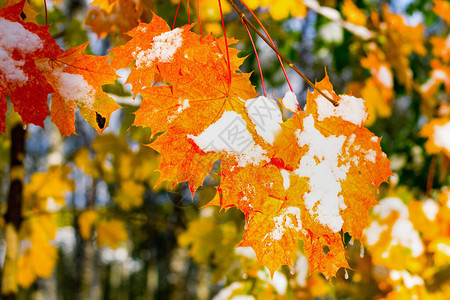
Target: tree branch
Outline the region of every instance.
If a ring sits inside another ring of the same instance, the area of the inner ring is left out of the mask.
[[[304,74],[277,49],[277,47],[272,44],[262,33],[262,32],[257,29],[248,19],[242,11],[236,4],[234,0],[227,0],[232,5],[233,9],[237,12],[244,22],[248,24],[255,32],[281,59],[287,63],[289,67],[295,71],[303,80],[321,95],[331,102],[334,106],[338,106],[340,104],[331,98],[313,84]]]

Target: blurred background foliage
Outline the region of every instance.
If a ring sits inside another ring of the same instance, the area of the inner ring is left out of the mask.
[[[20,232],[19,299],[345,299],[429,299],[445,299],[450,290],[450,178],[448,174],[450,153],[450,4],[446,1],[304,0],[249,0],[245,3],[255,11],[282,53],[298,66],[312,80],[322,80],[326,69],[337,93],[349,93],[365,99],[370,115],[366,124],[375,135],[382,137],[382,147],[391,160],[392,176],[389,184],[383,184],[378,194],[381,205],[374,208],[364,241],[356,241],[344,234],[351,270],[339,270],[331,285],[320,273],[310,273],[300,244],[294,268],[282,267],[271,280],[268,270],[259,266],[251,249],[234,247],[242,238],[245,219],[236,209],[221,211],[216,207],[201,208],[215,196],[214,178],[208,178],[193,196],[185,184],[156,186],[160,155],[149,147],[152,141],[150,128],[130,127],[140,102],[139,94],[135,100],[122,79],[103,87],[123,108],[112,115],[109,127],[101,137],[77,114],[77,135],[62,139],[56,127],[47,119],[45,130],[29,125],[26,144],[23,222]],[[103,55],[111,48],[125,43],[129,38],[125,33],[141,22],[150,22],[153,12],[172,24],[179,0],[72,0],[68,1],[48,0],[47,4],[50,33],[64,49],[90,41],[87,53]],[[175,25],[197,22],[193,30],[218,37],[223,34],[217,0],[182,1]],[[222,1],[227,34],[241,40],[237,46],[247,58],[242,68],[244,72],[253,72],[251,79],[261,95],[261,81],[250,41],[240,19],[226,1]],[[289,87],[273,51],[254,35],[268,92],[280,97]],[[0,195],[2,215],[6,212],[6,197],[8,189],[10,136],[3,133],[0,137]],[[308,88],[292,71],[287,70],[294,90],[303,106]],[[30,5],[37,12],[36,21],[45,24],[43,0],[31,0]],[[6,241],[0,236],[0,263],[4,258]],[[6,123],[12,126],[19,118],[11,112]],[[198,23],[197,3],[200,7],[201,30]],[[30,8],[27,18],[34,18]],[[120,75],[126,77],[126,69]]]

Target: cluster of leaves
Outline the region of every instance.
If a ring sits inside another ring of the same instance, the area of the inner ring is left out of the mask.
[[[448,262],[448,191],[439,192],[439,202],[410,201],[407,208],[399,198],[387,198],[374,211],[373,220],[369,219],[369,209],[377,203],[374,194],[391,173],[387,156],[381,150],[380,139],[363,126],[390,116],[400,86],[408,95],[417,92],[422,97],[424,114],[433,120],[422,128],[421,134],[428,139],[425,148],[429,154],[439,154],[444,162],[448,160],[450,148],[445,138],[449,129],[448,103],[437,98],[443,87],[448,94],[449,62],[448,38],[437,36],[430,38],[432,49],[428,53],[423,41],[424,25],[411,26],[385,6],[380,14],[359,9],[352,1],[344,1],[341,11],[347,23],[370,30],[378,38],[354,42],[365,52],[361,60],[361,80],[349,83],[349,91],[356,96],[335,93],[327,75],[315,86],[339,104],[335,107],[316,91],[308,94],[305,110],[301,110],[294,93],[289,92],[281,99],[276,100],[258,95],[250,81],[250,75],[239,70],[245,58],[238,57],[239,51],[228,46],[237,40],[195,34],[191,24],[173,29],[154,13],[151,23],[139,23],[150,19],[148,8],[154,6],[151,1],[145,3],[138,1],[94,1],[85,21],[100,38],[109,35],[118,46],[111,50],[112,57],[84,55],[87,43],[63,51],[48,32],[48,26],[35,25],[23,2],[9,1],[0,11],[0,23],[17,35],[5,34],[0,43],[0,50],[8,55],[3,62],[9,69],[0,68],[0,129],[4,131],[8,96],[24,123],[41,126],[48,115],[64,137],[75,133],[75,111],[77,107],[86,121],[100,133],[108,126],[111,114],[120,107],[101,87],[117,79],[116,71],[126,68],[130,71],[125,83],[131,83],[133,95],[142,95],[142,103],[134,115],[133,125],[152,128],[146,139],[150,147],[140,146],[139,151],[132,151],[126,142],[109,135],[100,136],[93,144],[94,154],[83,148],[75,154],[75,164],[95,180],[103,180],[108,184],[115,208],[123,212],[138,210],[143,204],[146,192],[156,186],[175,186],[187,181],[192,196],[211,190],[216,194],[210,204],[226,209],[237,207],[245,216],[245,231],[239,247],[253,247],[257,260],[246,250],[233,250],[238,241],[239,229],[230,222],[219,224],[210,216],[192,221],[178,240],[180,247],[190,247],[190,254],[198,264],[211,263],[216,266],[215,281],[234,270],[222,259],[240,260],[240,267],[261,284],[255,293],[262,296],[282,294],[276,285],[266,284],[271,276],[276,282],[280,265],[287,265],[301,273],[306,263],[311,273],[318,269],[329,281],[341,267],[350,268],[347,260],[348,236],[366,242],[375,263],[391,270],[390,277],[375,279],[391,281],[383,292],[391,297],[432,294],[425,290],[422,278],[431,282]],[[73,183],[64,176],[70,171],[56,168],[45,174],[34,174],[25,190],[25,216],[30,215],[22,226],[21,239],[31,245],[24,250],[19,261],[19,283],[26,288],[38,277],[49,277],[56,261],[56,248],[48,242],[55,238],[56,226],[50,206],[64,207],[62,192],[73,190]],[[90,207],[78,216],[81,237],[87,241],[94,236],[98,246],[116,248],[128,239],[125,221],[103,215],[104,211]],[[306,15],[306,5],[301,1],[247,1],[250,8],[260,7],[278,21],[290,16],[301,18]],[[323,279],[315,273],[308,280],[297,278],[297,295],[323,296],[328,292]],[[411,57],[432,55],[430,79],[422,84],[411,68]],[[58,190],[36,188],[47,176],[58,178]],[[447,21],[449,8],[444,1],[436,1],[433,9]],[[256,288],[244,282],[233,286],[234,295]],[[209,13],[212,1],[198,1],[202,12]],[[425,269],[432,263],[424,261],[430,256],[437,264],[434,270]],[[406,238],[395,235],[399,228],[409,230]],[[399,280],[404,283],[401,290],[389,291]],[[310,8],[326,15],[319,4]],[[267,266],[269,273],[258,271],[258,265]],[[214,21],[221,16],[216,12],[209,17]],[[418,243],[427,246],[416,254]],[[50,110],[47,104],[48,94],[52,94]],[[32,262],[43,261],[45,266],[41,268]],[[411,279],[418,290],[411,293]],[[28,43],[15,43],[23,37]],[[224,13],[232,9],[224,4]]]

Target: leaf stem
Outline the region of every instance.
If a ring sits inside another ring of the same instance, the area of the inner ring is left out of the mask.
[[[335,106],[339,106],[339,103],[331,98],[318,88],[291,62],[268,40],[248,19],[242,11],[236,4],[234,0],[228,0],[234,9],[240,16],[260,37],[268,46],[272,48],[273,51],[284,61],[309,85],[321,95],[329,101]]]
[[[256,15],[247,5],[243,0],[241,0],[241,2],[252,15],[258,23],[268,38],[272,44],[274,47],[275,45],[270,35],[263,24],[262,23]],[[283,72],[287,82],[291,91],[294,92],[294,91],[291,84],[282,61],[279,55],[277,53],[277,57],[281,66]]]
[[[267,98],[267,93],[266,91],[265,84],[264,80],[261,66],[258,53],[256,48],[252,37],[247,25],[241,17],[241,20],[246,29],[251,42],[253,47],[257,62],[261,78],[262,86],[265,98],[266,96]]]
[[[48,25],[48,20],[47,5],[46,0],[44,0],[44,4],[45,16],[45,25]]]
[[[202,29],[201,20],[200,5],[199,0],[197,0],[197,5],[198,19],[200,32],[200,36],[202,36]]]
[[[189,26],[191,24],[190,19],[190,5],[189,0],[187,0],[187,8],[188,22]]]
[[[222,24],[224,36],[225,41],[225,45],[227,57],[227,62],[229,74],[229,83],[231,83],[231,69],[229,53],[228,47],[227,38],[224,21],[222,9],[221,0],[218,0],[220,12]],[[231,0],[227,0],[229,1]]]
[[[174,29],[177,17],[181,3],[182,0],[179,0],[179,1],[176,12],[174,19],[173,26],[172,25],[172,30]]]

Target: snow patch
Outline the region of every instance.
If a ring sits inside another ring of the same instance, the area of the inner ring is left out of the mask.
[[[281,130],[280,122],[281,124],[283,122],[281,112],[276,102],[268,97],[261,96],[248,100],[244,103],[249,117],[254,124],[257,132],[265,141],[272,145],[276,136]]]
[[[308,178],[310,190],[305,196],[305,206],[312,215],[316,215],[316,219],[322,224],[329,227],[333,232],[337,232],[342,228],[343,220],[340,215],[340,211],[346,208],[342,195],[339,195],[341,191],[341,186],[340,182],[346,179],[349,165],[339,165],[338,159],[341,155],[344,142],[346,138],[345,136],[333,136],[325,137],[314,127],[314,118],[310,115],[303,120],[304,130],[296,132],[298,143],[300,147],[309,146],[308,152],[301,159],[298,169],[294,170],[294,174],[299,176]]]
[[[298,233],[302,228],[302,223],[300,218],[301,210],[297,207],[288,207],[283,210],[281,215],[273,218],[274,224],[275,229],[268,235],[264,238],[268,237],[273,240],[280,240],[284,234],[286,228],[295,229]]]
[[[373,221],[370,225],[369,227],[364,230],[364,233],[367,239],[367,243],[370,247],[371,246],[377,243],[379,240],[381,233],[387,229],[389,227],[386,225],[380,225],[377,221]]]
[[[235,254],[240,255],[247,258],[254,259],[256,260],[256,254],[252,248],[250,247],[238,247],[234,249],[235,253]]]
[[[395,281],[402,279],[404,284],[406,288],[410,289],[414,287],[415,286],[420,286],[424,285],[424,282],[422,278],[416,275],[412,276],[411,277],[410,273],[405,270],[399,271],[395,270],[391,270],[389,274],[390,278]]]
[[[393,86],[393,79],[391,71],[386,67],[387,66],[381,65],[377,72],[375,72],[375,75],[380,83],[384,85],[387,88],[392,88]]]
[[[266,151],[261,146],[256,145],[251,135],[247,129],[247,126],[245,122],[239,114],[233,111],[226,111],[219,120],[212,124],[199,135],[198,136],[188,135],[188,138],[192,139],[204,152],[211,151],[217,152],[224,151],[235,156],[240,167],[244,167],[250,163],[256,165],[263,161],[269,162],[270,160],[266,155]]]
[[[345,95],[340,96],[339,106],[336,107],[331,103],[323,96],[319,96],[316,100],[318,112],[318,120],[322,121],[326,118],[333,117],[333,116],[342,118],[344,120],[352,123],[356,125],[361,126],[368,116],[368,114],[364,104],[364,100],[353,96]],[[330,94],[326,92],[328,96],[332,96]]]
[[[168,120],[166,120],[170,123],[171,122],[178,116],[186,109],[190,107],[189,100],[187,99],[184,100],[178,99],[179,105],[178,103],[178,108],[172,115],[168,116]]]
[[[177,28],[173,30],[163,33],[158,36],[154,37],[152,41],[149,49],[141,51],[143,49],[137,48],[138,50],[132,53],[132,55],[136,60],[136,64],[137,68],[146,67],[150,67],[157,60],[162,63],[168,63],[172,61],[173,57],[176,52],[182,45],[183,40],[182,36],[183,28]]]
[[[434,221],[436,218],[436,216],[439,211],[439,207],[437,203],[431,199],[426,199],[422,204],[422,209],[425,215],[430,221]]]
[[[403,203],[401,199],[394,197],[389,197],[381,200],[378,205],[373,208],[373,213],[383,219],[387,218],[391,213],[391,212],[396,211],[399,213],[399,218],[407,219],[409,216],[409,211],[407,206]]]
[[[293,112],[297,111],[298,109],[298,101],[296,95],[291,91],[287,91],[285,94],[284,98],[282,99],[282,103],[285,108]]]
[[[443,253],[448,256],[450,256],[450,245],[443,243],[438,243],[436,246],[436,250]]]
[[[436,146],[446,149],[446,151],[450,152],[450,121],[445,124],[440,126],[435,124],[434,128],[433,139]]]
[[[224,288],[216,295],[211,299],[216,300],[229,300],[234,291],[243,287],[244,285],[243,283],[239,282],[233,282],[232,284]]]
[[[12,22],[3,18],[0,18],[0,79],[1,77],[0,84],[4,89],[6,87],[3,82],[23,84],[28,80],[28,77],[21,68],[26,63],[22,60],[17,60],[13,59],[13,51],[22,55],[26,55],[43,48],[43,44],[39,36],[25,29],[22,24],[16,22]]]
[[[286,170],[285,171],[284,169],[279,172],[281,173],[283,180],[283,186],[285,189],[286,191],[289,188],[290,184],[290,172]]]
[[[392,240],[391,245],[400,245],[404,247],[410,248],[412,251],[412,257],[418,257],[423,253],[424,249],[422,242],[419,235],[417,231],[415,231],[413,225],[409,220],[405,219],[398,219],[395,223],[392,228]]]
[[[87,83],[84,79],[82,75],[63,72],[59,70],[54,70],[52,73],[55,79],[57,87],[56,88],[58,92],[62,97],[66,101],[74,101],[86,107],[86,106],[91,109],[95,101],[95,91],[92,86]]]
[[[365,155],[365,159],[373,163],[375,163],[376,159],[376,152],[374,150],[370,149],[369,149],[367,153]]]

